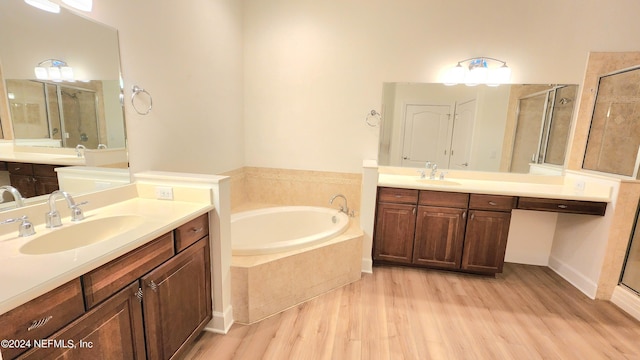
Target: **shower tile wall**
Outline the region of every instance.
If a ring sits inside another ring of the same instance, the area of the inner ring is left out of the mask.
[[[618,199],[616,203],[614,218],[610,228],[609,240],[607,246],[598,286],[596,298],[601,299],[610,299],[614,289],[618,284],[634,221],[640,195],[640,183],[630,181],[620,183]]]

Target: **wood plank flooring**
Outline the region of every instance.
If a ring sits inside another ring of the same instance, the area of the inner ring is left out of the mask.
[[[227,335],[202,332],[185,359],[188,359],[464,359],[640,359],[640,323],[609,302],[591,300],[548,268],[505,263],[504,272],[496,278],[402,267],[374,267],[374,274],[364,274],[360,281],[335,290],[252,325],[234,325]]]

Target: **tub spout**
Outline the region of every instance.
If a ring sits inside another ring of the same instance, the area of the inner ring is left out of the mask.
[[[345,213],[350,216],[349,209],[347,204],[347,200],[345,196],[341,194],[336,194],[330,199],[329,204],[332,205],[335,199],[338,198],[342,198],[344,202],[344,206],[340,205],[339,210],[340,208],[340,211]]]

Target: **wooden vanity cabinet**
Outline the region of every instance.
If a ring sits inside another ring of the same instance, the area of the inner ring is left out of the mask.
[[[165,359],[181,357],[187,346],[212,318],[212,309],[208,214],[199,217],[156,239],[89,272],[69,283],[0,316],[0,335],[8,339],[25,339],[34,337],[50,341],[47,347],[35,347],[17,358],[24,359],[58,358],[71,359]],[[23,335],[17,325],[26,324],[24,332],[31,322],[46,318],[53,306],[55,310],[48,326],[40,326],[31,334]],[[178,233],[197,234],[196,241],[191,234],[188,242],[181,241],[180,245],[174,241]],[[12,352],[2,349],[3,360],[13,359],[22,352]],[[208,226],[194,228],[194,224],[204,224]]]
[[[140,285],[136,281],[90,311],[83,316],[49,338],[50,341],[46,347],[36,347],[19,358],[31,360],[46,359],[64,359],[68,360],[101,359],[145,359],[144,329],[141,300],[135,295]]]
[[[510,221],[511,211],[517,204],[518,197],[422,190],[379,188],[374,239],[373,260],[377,262],[422,266],[441,269],[461,270],[475,273],[494,274],[502,271]]]
[[[548,211],[562,213],[604,216],[607,208],[607,203],[605,202],[582,201],[576,200],[547,199],[543,198],[520,197],[519,199],[517,208],[524,210]]]
[[[49,194],[54,191],[59,189],[59,185],[55,168],[60,167],[56,165],[42,164],[21,163],[9,162],[6,167],[9,173],[11,186],[16,187],[23,197],[30,197]]]
[[[502,272],[511,216],[511,210],[517,205],[517,197],[507,196],[471,194],[469,205],[469,209],[461,269],[476,272],[495,274]]]
[[[31,341],[45,338],[49,336],[83,314],[84,310],[81,283],[79,279],[75,279],[0,316],[0,340],[18,340]],[[26,351],[30,346],[11,346],[1,348],[3,359],[12,359]]]
[[[419,197],[419,204],[417,214],[413,256],[413,264],[445,269],[460,269],[466,224],[466,214],[470,194],[433,191],[421,191]]]
[[[189,340],[197,336],[212,317],[212,310],[210,280],[209,247],[208,238],[205,237],[143,277],[141,281],[145,290],[143,302],[147,351],[149,359],[168,359],[177,354],[183,353]]]
[[[376,212],[376,221],[374,238],[373,255],[374,260],[394,263],[411,264],[413,257],[414,235],[416,219],[416,213],[418,198],[418,190],[389,188],[379,188],[378,193],[378,200]]]

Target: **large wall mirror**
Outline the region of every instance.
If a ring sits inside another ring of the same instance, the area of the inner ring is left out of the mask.
[[[438,164],[439,168],[464,170],[530,173],[535,165],[544,165],[552,173],[562,173],[573,118],[578,85],[558,85],[514,84],[495,87],[481,86],[470,87],[463,85],[449,86],[433,83],[384,83],[383,88],[383,120],[381,124],[378,161],[380,165],[415,167],[423,167],[427,161]]]
[[[117,30],[94,21],[62,8],[60,13],[55,14],[39,10],[21,1],[2,1],[0,7],[0,61],[7,101],[0,101],[1,106],[9,106],[0,115],[11,117],[9,122],[3,119],[5,138],[14,137],[16,145],[73,148],[80,144],[89,149],[104,148],[124,148],[126,144],[120,73],[120,60]],[[44,79],[37,77],[34,70],[39,64],[45,69],[62,67],[60,61],[72,69],[72,77],[51,77]],[[8,123],[12,129],[6,129]]]

